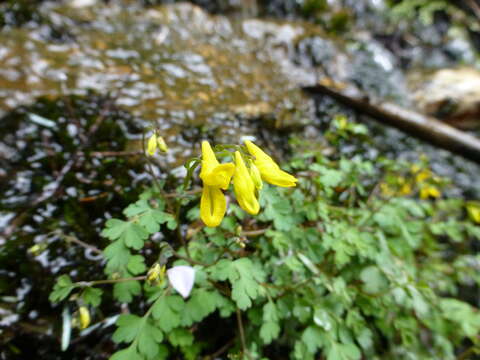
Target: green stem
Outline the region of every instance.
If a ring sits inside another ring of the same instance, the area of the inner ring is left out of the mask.
[[[97,285],[112,284],[131,281],[141,281],[146,279],[146,278],[145,274],[144,276],[140,276],[127,278],[113,279],[108,279],[92,281],[83,281],[77,282],[76,281],[75,286],[84,287],[89,287]]]

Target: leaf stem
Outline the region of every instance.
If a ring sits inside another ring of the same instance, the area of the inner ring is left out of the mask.
[[[92,281],[82,281],[74,283],[76,286],[85,287],[89,287],[97,285],[112,284],[131,281],[139,281],[144,280],[146,279],[146,275],[141,276],[127,278],[113,279],[96,280]]]
[[[252,360],[252,358],[250,354],[247,349],[246,345],[245,336],[244,330],[243,323],[240,310],[237,307],[236,311],[236,315],[238,328],[239,331],[243,354],[248,355],[246,356],[250,359],[248,360]]]

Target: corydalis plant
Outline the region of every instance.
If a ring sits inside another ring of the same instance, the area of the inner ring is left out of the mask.
[[[233,156],[235,163],[229,162],[220,164],[208,141],[202,141],[202,155],[200,176],[204,185],[201,198],[200,211],[202,221],[209,227],[215,227],[219,225],[225,215],[227,207],[226,199],[222,190],[227,190],[233,177],[234,192],[240,207],[248,213],[254,215],[258,214],[260,207],[258,200],[259,196],[259,191],[262,187],[262,181],[282,187],[292,187],[296,185],[297,179],[290,174],[280,169],[273,159],[252,142],[247,140],[244,147],[234,152]]]

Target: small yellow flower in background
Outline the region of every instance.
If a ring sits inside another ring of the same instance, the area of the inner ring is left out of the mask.
[[[297,179],[293,176],[286,172],[280,169],[280,168],[275,162],[275,161],[252,142],[246,139],[245,144],[249,152],[254,158],[254,163],[258,169],[260,173],[263,180],[273,185],[276,185],[282,187],[289,187],[296,186]]]
[[[234,188],[236,197],[239,204],[241,208],[250,214],[254,215],[258,214],[260,208],[258,200],[256,196],[256,187],[251,175],[245,164],[241,155],[239,151],[235,151],[235,166],[236,164],[235,173],[233,179]]]
[[[147,145],[147,153],[151,156],[153,156],[155,154],[157,147],[157,137],[155,133],[153,133],[148,140]]]
[[[212,227],[218,226],[221,222],[226,212],[226,198],[222,191],[227,189],[236,167],[232,163],[220,164],[217,159],[210,145],[207,141],[202,141],[202,160],[200,176],[203,182],[204,186],[202,193],[200,205],[200,215],[202,220],[207,226]]]
[[[431,174],[430,171],[426,170],[423,170],[416,174],[416,175],[415,179],[417,183],[421,183],[426,181],[427,179],[431,178]]]
[[[168,153],[168,147],[163,137],[162,136],[158,136],[157,139],[157,145],[159,150],[166,153],[167,151]]]
[[[420,198],[423,199],[427,199],[431,197],[434,198],[438,198],[442,195],[441,194],[437,187],[432,185],[424,185],[420,190]]]
[[[412,188],[410,184],[408,183],[404,183],[400,188],[400,192],[399,190],[400,195],[404,195],[404,196],[408,195],[412,193]]]
[[[381,183],[380,185],[380,189],[383,196],[390,197],[395,195],[395,191],[386,183]]]
[[[84,329],[88,327],[89,326],[91,321],[90,314],[87,307],[83,306],[82,305],[79,309],[79,327],[80,329]]]
[[[147,145],[147,153],[151,156],[155,155],[157,148],[161,151],[166,153],[167,151],[168,153],[168,147],[165,141],[162,136],[156,136],[158,135],[154,132],[150,137],[148,140]]]
[[[342,130],[346,128],[348,124],[347,118],[344,116],[337,116],[336,119],[338,124],[338,128]]]
[[[469,216],[472,221],[478,224],[480,224],[480,203],[476,202],[471,202],[466,205],[467,212]]]

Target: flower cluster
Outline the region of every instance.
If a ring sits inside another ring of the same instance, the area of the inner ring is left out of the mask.
[[[258,197],[264,181],[271,184],[283,187],[291,187],[296,185],[297,179],[280,168],[273,159],[251,141],[244,141],[248,154],[243,154],[237,150],[234,154],[234,163],[230,162],[221,164],[217,159],[208,141],[202,141],[202,157],[200,177],[204,185],[201,198],[200,213],[202,221],[209,227],[215,227],[220,224],[226,212],[227,204],[225,196],[222,190],[227,190],[233,176],[233,186],[238,203],[243,210],[253,215],[258,214],[260,208]]]

